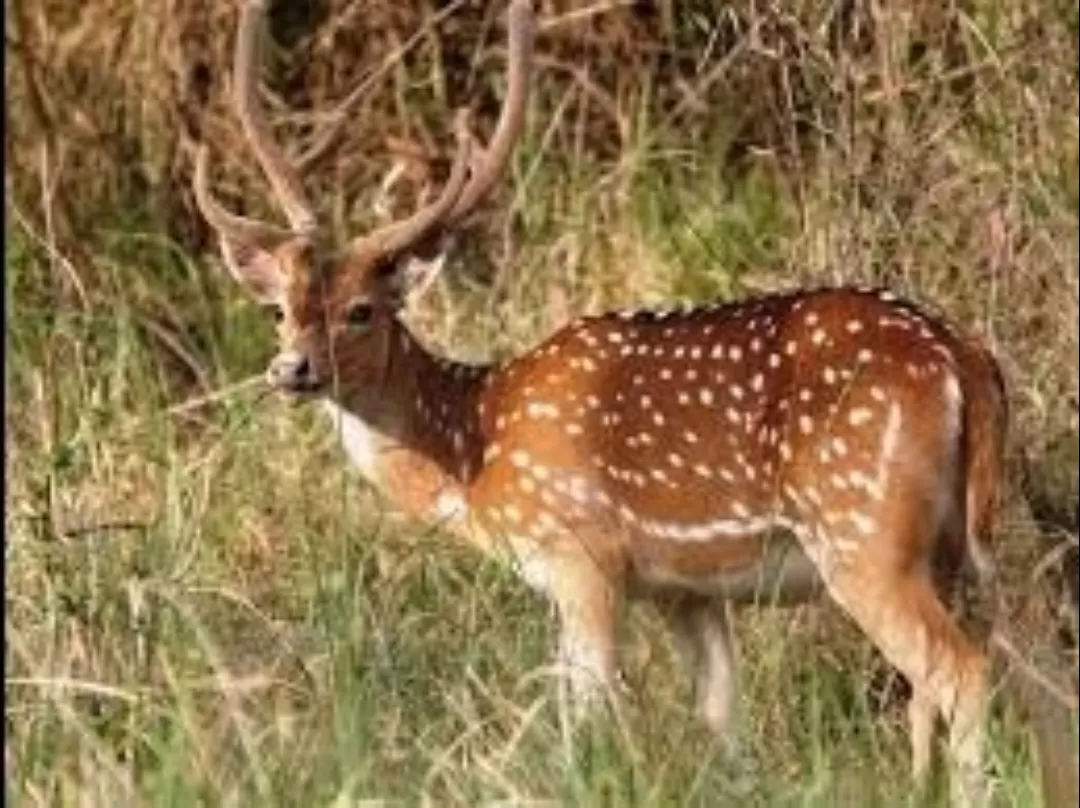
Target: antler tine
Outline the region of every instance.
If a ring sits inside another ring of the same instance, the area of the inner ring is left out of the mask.
[[[468,215],[489,192],[503,171],[523,128],[535,31],[535,22],[531,0],[511,0],[508,12],[508,47],[507,94],[491,141],[474,159],[470,180],[443,223],[448,229]]]
[[[468,174],[472,140],[468,125],[468,112],[463,109],[456,112],[454,124],[457,148],[450,174],[442,192],[436,200],[420,209],[407,219],[387,225],[353,241],[353,249],[374,249],[383,254],[391,254],[402,250],[421,240],[434,227],[441,224],[462,193]]]
[[[439,198],[403,221],[386,226],[353,241],[353,249],[375,250],[387,254],[400,251],[422,240],[435,226],[447,230],[466,216],[490,190],[505,166],[522,129],[534,32],[534,19],[530,0],[511,0],[508,16],[509,59],[507,96],[491,142],[478,157],[471,157],[474,138],[469,128],[467,110],[459,110],[455,117],[457,151],[449,179]]]
[[[242,8],[234,61],[235,101],[243,130],[257,158],[292,229],[299,234],[309,232],[315,228],[315,217],[298,176],[274,138],[259,96],[258,81],[260,60],[261,30],[265,13],[266,0],[248,0]]]
[[[199,144],[197,152],[193,188],[196,203],[205,220],[224,238],[239,243],[270,237],[277,238],[286,236],[287,232],[270,224],[231,213],[222,206],[212,194],[209,181],[209,150],[205,144]]]

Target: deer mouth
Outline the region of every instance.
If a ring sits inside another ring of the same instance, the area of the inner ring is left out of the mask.
[[[289,384],[289,385],[277,385],[277,390],[290,398],[299,399],[308,399],[320,396],[325,390],[327,386],[323,381],[303,381]]]
[[[289,399],[304,400],[318,397],[324,393],[327,387],[325,381],[315,378],[275,378],[271,377],[267,379],[270,387],[276,392]]]

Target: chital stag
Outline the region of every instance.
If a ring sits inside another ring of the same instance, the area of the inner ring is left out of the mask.
[[[513,564],[527,582],[555,602],[560,618],[560,653],[575,693],[582,699],[615,681],[615,626],[622,601],[631,595],[658,601],[695,652],[701,713],[717,731],[728,729],[734,705],[734,671],[726,604],[773,598],[793,602],[826,592],[912,683],[911,722],[914,770],[921,775],[929,763],[932,722],[939,713],[949,722],[955,796],[967,804],[984,796],[982,747],[988,664],[982,648],[962,633],[940,596],[966,561],[981,561],[997,490],[1004,430],[1004,404],[997,366],[987,352],[939,320],[885,292],[846,288],[793,292],[741,303],[684,310],[630,311],[579,319],[522,356],[497,366],[470,366],[432,356],[398,318],[406,292],[418,279],[411,252],[451,234],[495,186],[523,126],[534,25],[529,0],[511,0],[506,98],[493,137],[485,146],[469,133],[465,113],[456,116],[457,153],[443,191],[411,216],[332,249],[324,238],[296,171],[272,137],[257,90],[260,1],[243,6],[235,66],[236,101],[242,126],[290,225],[284,229],[228,213],[210,196],[206,149],[199,153],[195,184],[198,205],[219,236],[225,261],[237,281],[277,315],[281,349],[268,368],[268,380],[280,390],[323,400],[353,461],[403,513],[446,523],[448,528]]]

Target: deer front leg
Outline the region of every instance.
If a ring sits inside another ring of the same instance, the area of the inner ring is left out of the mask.
[[[621,593],[617,584],[598,567],[594,559],[585,557],[566,561],[557,565],[557,572],[552,578],[551,594],[557,607],[560,620],[559,651],[559,666],[568,683],[575,712],[579,716],[592,710],[597,701],[608,696],[617,682],[617,667],[615,647],[615,637]]]

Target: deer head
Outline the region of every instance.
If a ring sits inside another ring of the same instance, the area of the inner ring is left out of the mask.
[[[265,0],[248,0],[241,11],[234,63],[236,108],[245,135],[288,223],[287,228],[233,214],[223,208],[210,192],[208,150],[199,146],[194,182],[195,199],[202,214],[216,231],[226,266],[249,294],[274,312],[280,342],[278,355],[270,362],[266,377],[272,386],[293,394],[343,393],[342,384],[354,389],[372,385],[386,372],[400,311],[409,290],[428,281],[443,263],[409,260],[418,247],[449,236],[494,187],[522,130],[535,23],[529,0],[512,0],[508,12],[509,52],[506,97],[491,141],[482,147],[470,133],[467,112],[459,109],[453,122],[457,148],[448,179],[436,198],[407,217],[338,245],[320,228],[296,168],[274,139],[260,98],[257,78]]]

